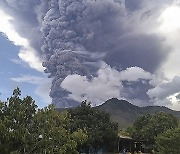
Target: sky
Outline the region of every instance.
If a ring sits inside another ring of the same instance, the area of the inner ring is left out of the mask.
[[[15,45],[10,41],[6,38],[8,37],[1,33],[0,38],[0,80],[1,78],[0,90],[1,96],[0,94],[0,99],[4,101],[11,96],[14,89],[18,87],[20,88],[22,93],[22,97],[24,97],[28,95],[32,96],[36,101],[36,104],[41,108],[50,104],[51,100],[49,96],[49,92],[51,81],[52,80],[47,80],[47,76],[43,73],[31,68],[28,64],[24,62],[18,57],[18,53],[20,49],[20,47]],[[45,88],[43,84],[47,85],[45,86]]]
[[[93,106],[100,105],[107,100],[114,97],[120,99],[124,99],[135,105],[142,106],[156,105],[165,106],[175,110],[180,110],[180,48],[179,42],[180,38],[180,0],[174,0],[102,0],[26,0],[22,1],[16,0],[12,1],[8,0],[0,1],[0,14],[1,18],[0,29],[0,93],[1,91],[0,99],[3,100],[10,96],[14,88],[19,87],[22,91],[23,96],[30,95],[34,98],[40,108],[52,103],[57,107],[70,107],[78,105],[81,101],[86,100],[91,101]]]

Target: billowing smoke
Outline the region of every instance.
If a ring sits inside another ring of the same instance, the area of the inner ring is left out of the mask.
[[[70,100],[66,100],[68,94],[65,90],[60,87],[61,83],[65,78],[66,76],[74,74],[85,76],[95,75],[94,70],[97,68],[92,68],[92,64],[98,61],[99,57],[96,57],[96,53],[100,53],[100,55],[106,54],[117,40],[119,36],[118,34],[122,33],[124,27],[123,26],[122,21],[126,13],[123,5],[118,1],[117,2],[111,1],[74,0],[69,1],[65,0],[52,0],[49,4],[48,12],[45,14],[44,19],[42,23],[42,29],[43,35],[45,39],[45,43],[42,47],[43,53],[46,61],[42,64],[46,68],[45,72],[50,73],[50,77],[53,77],[53,84],[51,90],[50,95],[53,99],[53,102],[56,103],[62,102],[62,106],[70,106]],[[121,28],[117,28],[120,26]]]
[[[77,74],[83,76],[87,76],[91,75],[96,76],[95,71],[98,68],[93,68],[92,65],[88,65],[96,62],[99,60],[103,60],[109,65],[118,69],[125,69],[128,67],[137,66],[151,72],[155,71],[166,55],[167,54],[162,53],[161,37],[151,34],[148,35],[143,32],[136,32],[135,26],[140,26],[138,25],[130,26],[133,19],[132,18],[127,10],[124,2],[119,0],[114,1],[112,0],[59,0],[50,0],[48,10],[43,18],[42,27],[43,36],[45,39],[44,44],[42,47],[43,53],[46,61],[42,64],[46,68],[45,72],[50,73],[50,77],[53,77],[53,83],[50,94],[53,99],[53,103],[59,104],[62,107],[72,105],[68,99],[67,101],[68,92],[61,88],[61,83],[68,75]],[[92,56],[97,53],[104,55],[101,58]],[[139,59],[143,59],[143,61],[139,61]]]
[[[166,59],[171,49],[165,44],[165,36],[157,32],[157,28],[159,24],[157,20],[164,8],[173,3],[171,0],[159,1],[154,0],[150,1],[142,0],[39,0],[23,1],[15,0],[11,4],[9,0],[6,0],[0,3],[4,11],[8,13],[14,17],[14,22],[15,28],[21,36],[27,38],[30,42],[31,46],[36,50],[37,54],[42,59],[45,70],[53,80],[50,95],[52,98],[52,103],[59,107],[68,107],[78,105],[81,100],[86,99],[93,100],[95,104],[99,104],[110,97],[115,97],[127,99],[139,105],[147,105],[152,99],[148,90],[160,84],[159,77],[155,75]],[[94,93],[92,85],[95,87],[96,94]],[[112,95],[108,94],[108,89]],[[101,93],[105,93],[98,98]],[[96,97],[94,100],[92,93]],[[157,84],[151,84],[155,82]]]

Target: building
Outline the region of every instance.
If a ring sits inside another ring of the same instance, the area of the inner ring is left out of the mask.
[[[125,136],[119,135],[118,146],[117,152],[119,153],[123,151],[125,148],[126,152],[128,152],[126,151],[133,152],[134,154],[135,150],[137,152],[141,151],[141,152],[145,153],[149,151],[149,148],[147,147],[148,143],[144,141],[139,141],[135,140],[132,138],[128,136]]]

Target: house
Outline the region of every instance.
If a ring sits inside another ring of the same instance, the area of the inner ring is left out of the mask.
[[[122,152],[125,148],[126,151],[133,152],[134,154],[135,150],[137,152],[141,151],[141,152],[145,153],[149,151],[149,148],[147,147],[148,143],[145,141],[138,141],[128,136],[125,136],[119,135],[118,146],[117,151],[118,153]]]

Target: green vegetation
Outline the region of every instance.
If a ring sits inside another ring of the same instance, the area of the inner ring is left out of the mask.
[[[30,96],[28,96],[22,99],[20,98],[21,92],[19,88],[14,90],[14,91],[12,96],[5,102],[0,102],[0,153],[5,154],[53,154],[77,154],[81,151],[88,153],[91,151],[95,152],[104,146],[108,146],[112,150],[117,138],[118,126],[110,121],[110,117],[107,113],[101,112],[95,109],[91,108],[90,104],[83,102],[80,107],[73,109],[68,110],[61,113],[55,110],[53,106],[51,105],[42,109],[37,109],[35,102]]]
[[[30,96],[20,99],[21,92],[19,88],[18,88],[13,91],[13,95],[5,102],[0,102],[0,153],[7,154],[53,154],[77,154],[82,152],[87,154],[91,153],[95,153],[100,149],[105,149],[108,151],[112,152],[117,149],[118,127],[117,123],[111,122],[110,115],[102,111],[102,109],[109,109],[109,111],[115,110],[116,114],[121,106],[126,110],[129,116],[131,111],[138,111],[139,108],[125,102],[120,105],[116,102],[115,104],[109,104],[96,108],[92,108],[90,104],[85,101],[77,108],[73,108],[59,112],[51,105],[42,109],[37,109],[35,102]],[[126,132],[124,129],[119,131],[119,134],[126,136],[130,136],[137,141],[146,141],[147,144],[152,145],[157,148],[160,154],[172,154],[180,152],[180,129],[178,126],[178,122],[177,118],[170,114],[163,112],[158,112],[154,114],[148,114],[139,116],[131,127],[129,127]]]
[[[0,105],[0,153],[5,154],[30,154],[43,153],[50,154],[54,153],[63,154],[70,154],[68,153],[74,154],[78,153],[77,149],[77,145],[84,142],[87,138],[85,133],[79,129],[72,132],[66,129],[66,128],[70,121],[69,116],[67,113],[60,114],[51,106],[45,108],[38,111],[34,101],[29,95],[25,99],[20,99],[21,92],[18,88],[14,90],[12,97],[5,102],[1,102]]]
[[[110,115],[104,112],[100,112],[100,111],[96,109],[91,107],[90,104],[85,101],[86,102],[82,102],[81,106],[77,107],[78,108],[68,110],[69,114],[70,113],[72,121],[71,124],[71,132],[76,131],[81,128],[84,130],[86,130],[88,138],[87,138],[86,142],[82,145],[79,147],[87,153],[90,151],[94,153],[98,151],[101,148],[105,146],[109,151],[113,151],[117,142],[118,131],[118,127],[117,123],[112,123],[110,120]]]
[[[156,141],[157,146],[159,151],[159,154],[176,154],[180,152],[180,128],[176,128],[174,129],[170,129],[163,133],[157,136]]]
[[[176,151],[180,150],[179,148],[180,138],[179,133],[180,135],[180,130],[178,127],[178,119],[172,115],[167,113],[161,112],[159,112],[152,115],[150,114],[143,115],[137,118],[137,119],[133,125],[127,129],[127,133],[129,133],[132,138],[138,141],[141,141],[148,146],[150,151],[153,149],[158,150],[160,154],[170,154],[179,153]]]
[[[178,120],[173,115],[162,112],[160,112],[153,115],[148,114],[138,117],[137,119],[131,128],[129,128],[129,131],[133,138],[138,140],[147,141],[153,144],[155,143],[155,137],[160,134],[164,132],[169,129],[173,129],[177,127],[178,127]]]

